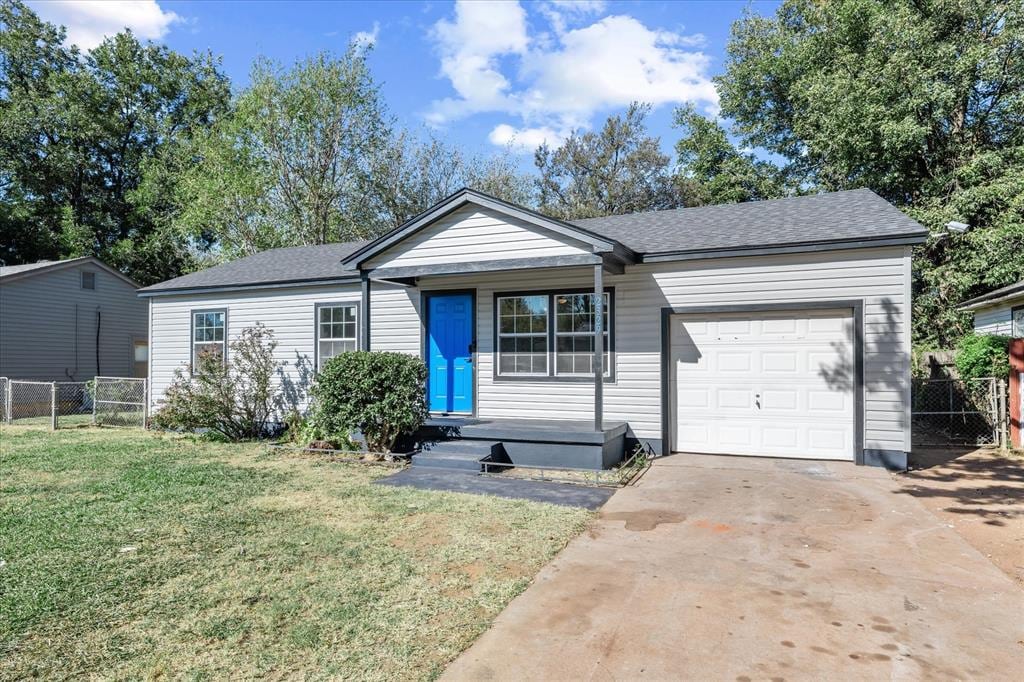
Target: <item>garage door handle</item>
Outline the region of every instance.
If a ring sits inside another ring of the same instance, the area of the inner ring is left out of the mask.
[[[760,395],[761,394],[755,394],[755,403],[757,408],[761,410]]]

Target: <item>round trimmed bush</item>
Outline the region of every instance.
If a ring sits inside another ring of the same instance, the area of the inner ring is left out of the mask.
[[[427,415],[425,395],[426,367],[420,359],[403,353],[371,351],[354,351],[340,354],[329,360],[320,371],[311,390],[313,421],[327,433],[339,437],[357,431],[361,432],[371,453],[389,453],[400,435],[413,432],[421,426]]]

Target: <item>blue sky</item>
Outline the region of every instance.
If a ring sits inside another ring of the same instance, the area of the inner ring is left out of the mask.
[[[373,46],[369,60],[390,109],[401,125],[415,129],[432,128],[469,151],[486,153],[508,145],[528,161],[530,152],[542,139],[556,144],[572,129],[591,129],[635,99],[656,105],[649,124],[668,150],[676,136],[670,125],[673,107],[688,101],[710,116],[717,113],[717,98],[711,78],[722,71],[730,25],[747,8],[762,14],[774,13],[778,2],[616,2],[597,0],[552,0],[537,2],[313,2],[240,2],[149,0],[140,2],[29,2],[45,19],[68,26],[69,40],[87,48],[127,25],[141,37],[161,41],[178,51],[209,50],[223,58],[223,67],[237,88],[245,85],[252,62],[260,54],[287,64],[321,50],[344,51],[353,39]]]

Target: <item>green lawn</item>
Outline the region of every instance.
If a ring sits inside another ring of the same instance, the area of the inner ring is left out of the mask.
[[[370,485],[387,470],[265,451],[257,445],[221,445],[183,437],[124,430],[76,429],[61,432],[7,426],[0,433],[0,614],[0,678],[91,676],[105,678],[339,677],[368,679],[431,678],[474,640],[552,555],[587,524],[589,512],[528,502],[456,494],[423,492]]]

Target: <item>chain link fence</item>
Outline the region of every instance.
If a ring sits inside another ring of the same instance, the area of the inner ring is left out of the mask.
[[[46,382],[19,380],[0,377],[0,420],[10,425],[36,426],[54,429],[93,425],[146,427],[146,380],[120,377],[98,377],[88,382]]]
[[[913,437],[915,445],[934,446],[956,445],[973,446],[1001,446],[1005,444],[1007,404],[1006,382],[995,378],[967,379],[927,379],[915,380],[912,385],[912,407]]]
[[[146,427],[146,379],[140,379],[117,377],[96,377],[94,381],[95,393],[95,422],[98,425]]]

